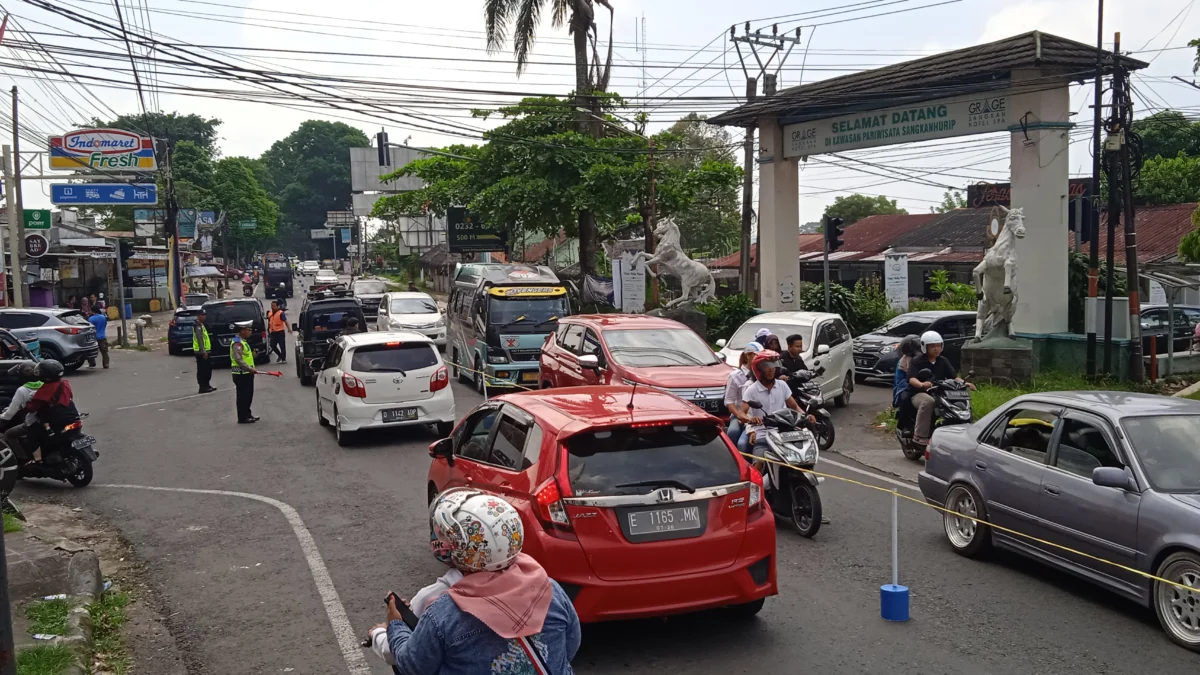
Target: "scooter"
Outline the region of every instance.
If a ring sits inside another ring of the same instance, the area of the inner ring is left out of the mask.
[[[254,290],[254,284],[247,284],[243,283],[243,295],[246,297],[252,297]]]
[[[68,482],[75,487],[85,487],[91,483],[93,476],[92,464],[100,455],[95,449],[96,439],[82,432],[82,420],[89,415],[83,412],[79,418],[58,429],[47,426],[41,447],[43,460],[39,463],[27,463],[22,465],[11,448],[0,446],[0,501],[6,500],[17,480],[31,478],[48,478]]]
[[[934,386],[925,391],[934,398],[933,429],[956,425],[969,424],[972,420],[972,411],[970,389],[966,383],[955,380],[943,380],[934,382]],[[904,455],[907,459],[918,461],[923,458],[927,446],[916,443],[914,438],[915,422],[915,411],[909,403],[909,411],[901,413],[901,417],[898,421],[895,434]],[[924,369],[918,373],[918,379],[925,380],[931,376],[930,369]]]
[[[808,422],[806,414],[788,408],[762,417],[767,441],[765,456],[768,460],[763,468],[764,489],[768,503],[776,514],[788,514],[792,525],[800,535],[810,538],[815,536],[822,524],[822,502],[817,488],[823,479],[809,472],[795,469],[814,469],[818,461],[820,449],[812,432],[807,428]],[[761,407],[754,401],[747,401],[761,415]]]
[[[825,373],[824,365],[815,370],[805,370],[797,371],[789,375],[787,380],[793,397],[806,415],[811,415],[817,420],[812,426],[812,432],[816,439],[820,450],[827,451],[832,447],[835,439],[835,429],[830,413],[824,406],[824,401],[820,385],[815,379]]]

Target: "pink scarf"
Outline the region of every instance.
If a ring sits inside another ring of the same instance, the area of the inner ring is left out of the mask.
[[[466,575],[448,591],[451,598],[460,609],[478,619],[503,638],[508,639],[531,636],[540,633],[552,598],[552,589],[548,575],[538,562],[522,552],[507,569],[496,572],[477,572]]]

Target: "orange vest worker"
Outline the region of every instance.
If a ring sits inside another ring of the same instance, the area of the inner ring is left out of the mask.
[[[286,331],[286,323],[283,317],[284,315],[283,310],[270,310],[268,313],[269,331],[273,333]]]

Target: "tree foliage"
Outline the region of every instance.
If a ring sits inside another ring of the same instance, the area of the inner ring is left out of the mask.
[[[1180,153],[1193,157],[1200,157],[1200,122],[1190,122],[1179,110],[1164,110],[1133,122],[1133,131],[1142,137],[1142,155],[1148,159],[1156,157],[1174,157]]]
[[[1191,218],[1193,230],[1185,235],[1180,242],[1179,249],[1180,255],[1184,262],[1191,263],[1200,262],[1200,208],[1193,212]]]
[[[1135,203],[1141,205],[1151,205],[1174,204],[1200,201],[1200,156],[1187,156],[1181,152],[1173,157],[1158,156],[1145,160],[1135,185],[1134,195]]]
[[[497,116],[506,121],[487,134],[485,143],[478,146],[450,146],[442,150],[458,157],[434,156],[413,161],[390,176],[416,176],[424,180],[424,189],[383,197],[377,202],[372,216],[387,219],[429,211],[442,216],[451,206],[465,206],[485,222],[508,232],[510,242],[535,241],[564,229],[571,236],[578,236],[578,211],[593,212],[601,232],[609,232],[646,217],[651,173],[647,139],[624,127],[622,121],[609,115],[606,122],[616,133],[599,139],[577,131],[573,125],[574,107],[570,99],[543,97],[525,99],[520,104],[495,111],[476,111],[478,117]],[[673,129],[654,135],[657,217],[677,217],[685,246],[696,249],[728,248],[730,231],[736,243],[737,192],[742,170],[719,153],[720,141],[701,152],[689,151],[688,136]]]
[[[92,123],[96,127],[123,129],[173,143],[189,141],[212,155],[217,155],[217,128],[222,122],[217,119],[206,119],[195,114],[149,112],[140,114],[122,115],[108,122],[93,118]]]
[[[231,244],[251,250],[257,243],[275,236],[279,217],[279,209],[255,178],[252,159],[242,157],[231,157],[217,161],[213,173],[212,195],[226,215]],[[238,223],[252,219],[257,222],[257,229],[245,230],[238,227]]]
[[[966,197],[960,192],[953,190],[945,190],[941,204],[930,208],[931,213],[945,213],[957,209],[967,207]]]
[[[855,193],[847,196],[836,197],[833,203],[825,209],[825,217],[841,217],[847,226],[868,216],[875,215],[887,215],[908,214],[906,210],[898,207],[896,200],[890,200],[881,195],[874,197]]]

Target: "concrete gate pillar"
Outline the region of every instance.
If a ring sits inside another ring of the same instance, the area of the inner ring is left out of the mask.
[[[1048,79],[1053,75],[1036,69],[1012,71],[1013,94],[1009,100],[1008,118],[1011,135],[1011,206],[1023,208],[1026,236],[1016,243],[1018,302],[1014,318],[1014,330],[1027,336],[1067,332],[1067,284],[1069,161],[1070,102],[1067,82],[1056,83]]]
[[[762,308],[771,311],[799,311],[800,307],[798,177],[798,159],[784,159],[785,140],[783,130],[775,117],[761,117],[758,122],[760,137],[759,170],[759,231],[757,244]]]

